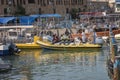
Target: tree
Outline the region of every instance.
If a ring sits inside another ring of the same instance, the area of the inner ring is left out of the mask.
[[[70,14],[72,18],[72,19],[76,19],[78,16],[77,15],[79,11],[77,10],[79,9],[73,8],[70,10]]]
[[[15,14],[16,16],[23,15],[25,15],[26,14],[25,9],[23,6],[19,5],[16,7]]]

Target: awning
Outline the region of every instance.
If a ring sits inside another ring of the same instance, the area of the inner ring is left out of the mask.
[[[32,17],[36,17],[36,18],[40,17],[40,14],[35,14],[33,15],[29,15]]]
[[[20,17],[19,18],[20,24],[23,25],[32,25],[37,17],[29,16],[22,16]]]
[[[15,20],[15,17],[0,17],[0,23],[2,24],[6,24],[10,21]]]
[[[60,18],[62,16],[59,14],[41,14],[40,17],[43,18],[47,18],[45,17],[49,18],[47,17],[53,17]]]

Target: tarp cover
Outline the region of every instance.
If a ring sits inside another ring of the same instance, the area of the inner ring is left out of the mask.
[[[58,18],[62,16],[59,14],[41,14],[40,17],[55,17]]]
[[[37,17],[36,18],[41,16],[39,15],[41,14],[36,14],[32,15],[29,16],[33,17]]]
[[[20,17],[19,18],[20,24],[23,25],[32,25],[37,17],[29,16],[22,16]]]
[[[2,24],[6,24],[10,21],[15,20],[15,17],[0,17],[0,23]]]

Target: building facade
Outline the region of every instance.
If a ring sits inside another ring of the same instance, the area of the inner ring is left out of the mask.
[[[89,9],[90,7],[89,11],[94,11],[95,12],[96,11],[101,12],[114,13],[115,11],[115,5],[114,7],[115,0],[88,0],[88,5],[90,6]]]
[[[82,11],[86,9],[87,7],[87,0],[0,0],[0,7],[1,5],[0,10],[0,15],[14,15],[14,13],[16,9],[17,6],[21,6],[26,9],[25,10],[25,11],[27,15],[33,14],[37,14],[50,13],[58,13],[62,15],[66,15],[64,14],[69,13],[69,11],[73,8],[77,9],[78,11]]]

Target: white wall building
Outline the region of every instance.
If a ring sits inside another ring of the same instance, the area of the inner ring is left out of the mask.
[[[115,3],[115,12],[120,12],[120,0],[116,0]]]

